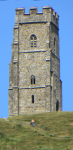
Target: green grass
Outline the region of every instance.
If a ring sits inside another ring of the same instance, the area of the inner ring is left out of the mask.
[[[9,120],[8,122],[3,119],[0,119],[0,150],[73,150],[73,112],[48,112],[50,113],[32,114],[26,115],[22,115],[10,117],[7,119]],[[32,118],[36,121],[35,122],[36,126],[34,127],[30,126],[29,124]],[[25,122],[27,123],[28,121],[28,124],[25,124]]]

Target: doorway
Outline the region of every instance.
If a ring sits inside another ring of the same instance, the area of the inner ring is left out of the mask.
[[[59,111],[59,100],[57,98],[56,105],[56,111]]]

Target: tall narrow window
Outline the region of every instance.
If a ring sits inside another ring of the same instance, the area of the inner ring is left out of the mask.
[[[59,100],[57,100],[56,103],[56,111],[59,111]]]
[[[34,85],[35,83],[35,76],[34,78]]]
[[[31,84],[33,84],[33,77],[31,75]]]
[[[34,103],[34,95],[32,95],[32,103]]]
[[[33,74],[31,77],[31,84],[35,84],[35,76]]]
[[[35,35],[33,33],[30,37],[30,43],[31,47],[36,47],[37,45],[37,39]]]
[[[50,47],[50,41],[49,43],[49,49]]]
[[[56,39],[54,37],[54,53],[55,51]]]
[[[55,47],[55,37],[54,39],[54,49]]]

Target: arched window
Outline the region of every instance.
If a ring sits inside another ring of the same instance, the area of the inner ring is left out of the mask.
[[[35,76],[33,74],[31,77],[31,84],[35,84]]]
[[[30,37],[30,43],[31,47],[36,47],[37,45],[37,39],[35,35],[33,33]]]
[[[34,95],[32,95],[32,103],[34,103]]]

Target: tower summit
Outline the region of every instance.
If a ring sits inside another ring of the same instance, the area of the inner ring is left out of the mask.
[[[60,68],[59,47],[59,17],[57,13],[49,6],[45,6],[43,7],[42,8],[42,13],[38,13],[37,8],[38,7],[31,7],[28,14],[25,13],[25,8],[16,8],[15,24],[13,30],[13,34],[12,53],[12,57],[9,66],[9,116],[26,114],[29,113],[36,113],[54,111],[61,111],[62,109],[62,83],[60,79]]]

